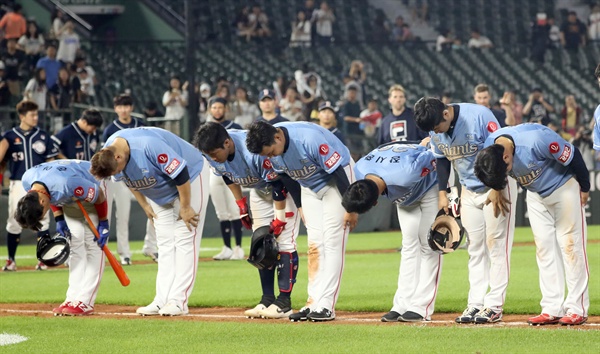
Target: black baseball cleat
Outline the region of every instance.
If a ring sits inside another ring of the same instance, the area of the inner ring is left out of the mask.
[[[395,322],[399,321],[401,314],[395,311],[391,311],[381,317],[381,321],[384,322]]]
[[[401,322],[420,322],[424,320],[423,316],[422,316],[417,313],[410,311],[408,311],[403,314],[402,314],[398,320]]]
[[[335,314],[330,310],[325,308],[321,308],[321,309],[314,311],[310,312],[307,316],[307,319],[313,322],[328,321],[334,320],[335,318]]]
[[[472,323],[474,322],[474,318],[480,311],[480,310],[474,307],[467,307],[460,316],[458,316],[455,320],[456,323]]]
[[[292,314],[289,317],[290,321],[295,322],[303,321],[307,321],[307,315],[311,312],[309,307],[304,307],[300,309],[299,312]]]

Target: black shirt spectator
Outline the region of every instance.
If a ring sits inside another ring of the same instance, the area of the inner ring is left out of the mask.
[[[569,14],[566,22],[562,24],[560,28],[561,34],[561,43],[565,49],[573,50],[577,50],[581,44],[585,45],[586,37],[586,27],[577,17],[576,13],[572,11]]]
[[[341,117],[343,117],[346,125],[346,133],[352,135],[363,135],[362,131],[359,124],[360,118],[361,108],[360,104],[358,100],[354,99],[355,100],[347,100],[343,105],[341,109]],[[353,92],[356,93],[356,91],[350,90],[349,93]]]
[[[9,81],[13,81],[20,80],[19,73],[22,68],[26,62],[26,56],[24,52],[20,50],[16,49],[16,41],[12,39],[7,42],[7,49],[3,52],[2,56],[2,60],[5,65],[5,79]]]

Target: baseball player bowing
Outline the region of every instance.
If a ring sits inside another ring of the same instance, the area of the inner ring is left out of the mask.
[[[357,181],[352,184],[343,196],[342,204],[346,210],[345,219],[352,229],[356,224],[358,215],[367,212],[376,204],[379,196],[383,195],[397,205],[397,211],[402,233],[402,254],[397,288],[391,311],[380,318],[384,322],[393,322],[397,321],[410,322],[428,320],[433,312],[441,272],[442,255],[429,248],[427,237],[430,228],[438,212],[438,197],[437,174],[435,170],[436,160],[432,152],[425,147],[429,139],[422,141],[422,146],[403,143],[388,143],[372,151],[358,161],[354,168]]]
[[[198,255],[208,199],[209,172],[204,158],[193,146],[172,133],[159,128],[133,128],[118,131],[107,140],[104,147],[92,159],[91,173],[98,178],[113,176],[113,181],[123,181],[128,186],[147,215],[153,222],[156,232],[159,254],[155,298],[149,305],[137,309],[137,313],[143,315],[182,315],[188,313],[188,301],[195,282],[198,260]]]
[[[8,158],[9,163],[10,179],[7,227],[6,225],[7,237],[8,258],[4,267],[3,271],[17,271],[15,257],[22,229],[13,216],[17,207],[17,203],[25,194],[21,181],[23,174],[29,169],[44,162],[53,160],[58,154],[58,150],[53,143],[49,134],[37,127],[38,121],[38,105],[32,101],[21,101],[16,107],[20,122],[19,126],[7,131],[0,141],[0,164]],[[43,220],[41,229],[38,233],[38,237],[48,235],[49,217],[45,216]],[[41,261],[35,268],[42,271],[47,268]],[[2,173],[0,169],[0,192],[1,190]]]
[[[423,97],[415,105],[415,120],[420,130],[431,131],[433,152],[437,159],[437,167],[439,194],[439,208],[448,209],[448,200],[445,190],[450,172],[450,163],[457,172],[462,188],[461,219],[470,241],[468,247],[469,259],[468,263],[470,288],[468,298],[468,304],[462,315],[455,319],[457,323],[493,323],[501,320],[509,276],[509,265],[514,233],[514,207],[517,196],[516,180],[509,178],[506,187],[499,193],[492,193],[474,174],[473,167],[477,153],[481,150],[487,137],[499,128],[498,121],[487,107],[466,103],[446,105],[436,98]],[[507,199],[507,209],[498,209],[498,198]]]
[[[589,196],[590,185],[589,174],[579,150],[548,128],[538,124],[523,124],[518,126],[499,129],[487,138],[483,150],[478,154],[475,164],[475,173],[484,184],[492,189],[492,193],[497,193],[505,187],[507,174],[515,178],[520,185],[527,190],[527,206],[529,218],[537,249],[536,253],[542,297],[541,304],[542,310],[540,315],[529,318],[528,323],[536,325],[554,324],[577,325],[584,323],[587,319],[590,302],[588,292],[589,271],[586,252],[587,230],[584,208]],[[504,201],[499,197],[500,208],[505,208]],[[568,293],[565,299],[565,281]]]
[[[66,300],[59,306],[53,309],[54,315],[88,315],[93,313],[95,301],[104,269],[104,254],[101,249],[109,239],[109,219],[106,195],[106,183],[97,181],[90,173],[90,162],[75,160],[61,160],[41,164],[29,169],[23,176],[22,185],[28,193],[19,200],[15,218],[24,227],[39,231],[41,225],[40,220],[52,209],[58,233],[70,239],[69,274],[69,285],[66,295]],[[94,234],[75,201],[81,201],[90,218],[96,226],[101,239],[95,240]]]
[[[292,314],[291,295],[298,269],[298,254],[296,248],[296,239],[299,231],[300,221],[299,213],[292,199],[292,193],[287,194],[280,177],[273,171],[270,161],[266,158],[249,152],[245,144],[247,132],[240,130],[227,130],[221,125],[214,123],[206,123],[195,134],[195,145],[206,155],[215,175],[224,180],[239,206],[239,212],[246,227],[255,230],[263,226],[270,225],[279,245],[279,259],[276,267],[259,270],[262,292],[262,297],[258,305],[244,313],[247,317],[286,318]],[[241,186],[250,188],[250,208],[252,219],[248,215],[248,203],[242,193]],[[299,184],[288,177],[293,192],[299,201]],[[275,299],[274,288],[275,271],[277,271],[279,294]]]
[[[283,173],[300,183],[304,219],[308,234],[308,259],[309,279],[307,304],[297,313],[289,316],[292,321],[310,320],[315,321],[326,321],[335,319],[335,304],[337,300],[344,266],[346,244],[349,228],[345,228],[344,217],[345,211],[341,204],[342,195],[354,180],[353,163],[349,151],[338,138],[326,129],[312,123],[296,122],[278,123],[272,126],[265,122],[257,121],[251,127],[247,135],[246,144],[250,152],[268,157],[275,172]]]

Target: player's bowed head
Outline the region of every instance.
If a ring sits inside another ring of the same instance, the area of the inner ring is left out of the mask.
[[[98,179],[105,179],[118,173],[124,169],[129,157],[129,153],[118,146],[118,141],[123,139],[115,139],[114,145],[102,149],[92,156],[91,163],[90,173]]]
[[[192,144],[202,152],[218,163],[223,163],[227,160],[228,156],[234,153],[235,147],[226,129],[221,124],[213,122],[207,122],[200,127],[195,133]]]
[[[18,201],[17,208],[14,215],[16,221],[24,228],[36,231],[40,231],[42,226],[41,221],[49,208],[49,201],[44,200],[37,191],[30,191]]]
[[[252,153],[270,157],[282,155],[284,151],[285,143],[285,136],[283,132],[280,128],[275,127],[268,123],[261,121],[256,121],[250,126],[246,140],[247,149]]]

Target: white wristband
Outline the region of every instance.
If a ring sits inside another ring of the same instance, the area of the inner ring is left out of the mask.
[[[276,209],[275,212],[275,218],[281,221],[285,221],[286,217],[285,209],[279,210]]]

